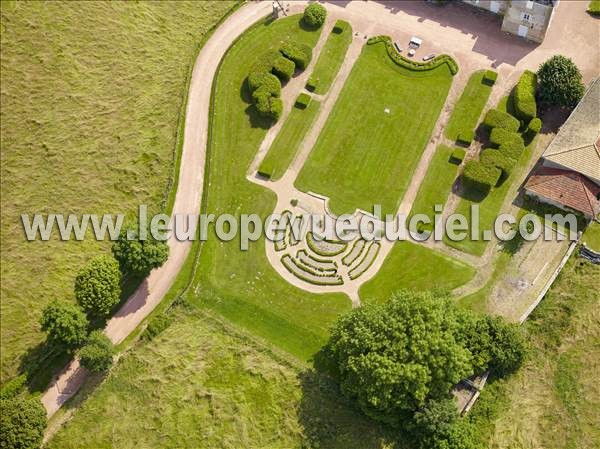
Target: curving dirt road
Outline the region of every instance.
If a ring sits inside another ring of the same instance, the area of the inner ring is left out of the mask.
[[[202,195],[212,82],[221,59],[232,44],[248,27],[271,12],[272,8],[271,2],[252,2],[245,5],[236,11],[219,26],[203,47],[195,63],[190,84],[186,116],[184,140],[176,198],[172,214],[198,214]],[[171,238],[169,242],[170,250],[169,258],[165,264],[151,273],[106,326],[105,333],[115,344],[121,343],[160,302],[172,285],[190,250],[192,241],[181,241]],[[64,403],[78,391],[86,377],[86,370],[81,367],[78,360],[74,359],[53,381],[41,398],[49,416],[53,415]]]

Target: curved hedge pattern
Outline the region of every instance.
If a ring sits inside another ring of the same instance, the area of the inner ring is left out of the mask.
[[[343,285],[343,279],[338,275],[333,275],[321,274],[317,272],[309,272],[305,266],[299,264],[297,260],[288,254],[282,256],[281,261],[285,268],[292,274],[303,281],[316,285]]]
[[[310,249],[311,250],[318,255],[325,257],[331,257],[340,254],[345,251],[347,247],[347,243],[339,241],[335,242],[323,239],[324,240],[316,240],[312,233],[307,233],[306,238],[307,244]]]
[[[375,261],[381,245],[377,242],[373,242],[368,248],[366,253],[360,261],[354,268],[350,270],[348,274],[351,280],[353,280],[359,277],[367,271]]]
[[[367,42],[368,45],[373,45],[381,42],[385,44],[389,56],[396,64],[407,69],[417,71],[425,71],[432,70],[444,64],[447,64],[452,75],[456,75],[458,73],[459,69],[457,62],[449,55],[445,54],[439,55],[427,62],[420,62],[408,59],[397,52],[390,37],[385,35],[370,37]]]
[[[361,256],[365,247],[367,242],[363,239],[359,239],[355,241],[350,252],[342,258],[342,262],[344,265],[349,266]]]

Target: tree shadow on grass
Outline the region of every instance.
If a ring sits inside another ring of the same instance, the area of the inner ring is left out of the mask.
[[[406,449],[412,449],[416,446],[411,444],[409,438],[398,430],[385,426],[366,417],[357,409],[355,405],[343,397],[336,382],[328,374],[310,369],[298,375],[302,393],[298,411],[299,422],[303,427],[306,440],[304,447],[308,448],[331,449],[335,448],[354,449],[378,449],[383,448]]]

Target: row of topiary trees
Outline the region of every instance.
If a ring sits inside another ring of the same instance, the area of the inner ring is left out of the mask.
[[[562,107],[575,107],[585,93],[581,74],[576,66],[569,58],[558,55],[551,58],[541,65],[537,73],[526,70],[521,76],[512,94],[513,115],[496,109],[489,109],[482,124],[490,131],[490,142],[494,148],[485,149],[481,154],[479,160],[471,160],[466,164],[462,174],[463,186],[485,195],[500,182],[508,177],[519,159],[525,147],[524,139],[531,141],[541,130],[542,122],[538,116],[538,103],[545,105],[554,105]]]
[[[283,103],[281,99],[281,83],[289,81],[296,71],[304,71],[312,59],[312,48],[307,45],[289,40],[277,50],[270,51],[261,56],[252,67],[247,78],[247,85],[252,97],[252,101],[259,115],[274,121],[279,119],[283,111]],[[311,28],[317,28],[323,25],[326,17],[326,9],[318,3],[312,3],[306,7],[302,21]]]
[[[514,371],[523,363],[528,347],[518,325],[506,323],[502,318],[475,314],[464,309],[458,308],[447,293],[399,291],[383,304],[369,303],[341,318],[334,327],[329,341],[317,359],[317,367],[324,369],[336,379],[343,395],[356,403],[367,416],[401,430],[414,437],[417,446],[423,449],[446,448],[468,449],[477,447],[476,427],[467,420],[459,418],[457,406],[452,395],[453,387],[469,376],[491,370],[493,376],[502,377]]]

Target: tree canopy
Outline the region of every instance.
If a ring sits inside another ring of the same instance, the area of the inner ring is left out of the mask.
[[[118,263],[114,258],[107,256],[98,256],[82,267],[79,271],[76,277],[74,291],[76,299],[82,308],[88,313],[98,316],[107,316],[115,305],[119,303],[121,290],[120,286],[121,278],[121,274]]]
[[[79,355],[82,366],[94,372],[102,372],[107,370],[111,367],[114,352],[114,348],[112,343],[108,337],[100,330],[96,330],[91,332],[86,344],[79,350]]]
[[[47,422],[46,410],[37,396],[33,398],[15,397],[10,399],[2,399],[0,402],[0,408],[2,412],[0,415],[0,447],[14,449],[36,449],[41,447],[44,432]]]
[[[322,5],[318,3],[311,3],[305,8],[304,13],[303,19],[308,26],[312,27],[317,28],[322,26],[326,20],[327,12],[326,8]]]
[[[52,301],[43,311],[40,322],[42,330],[46,332],[49,340],[56,343],[70,347],[77,347],[85,341],[87,334],[88,320],[81,308],[74,303],[63,301]]]
[[[542,102],[553,105],[569,107],[575,107],[584,95],[585,89],[582,80],[582,75],[579,69],[571,59],[561,55],[555,55],[542,64],[537,72],[539,91],[539,96]]]
[[[342,391],[347,397],[355,398],[365,414],[382,421],[394,424],[425,404],[427,400],[445,397],[456,383],[473,373],[471,354],[457,338],[460,323],[453,304],[447,295],[442,293],[401,291],[395,294],[384,305],[368,304],[342,317],[334,328],[326,350],[333,359],[336,372],[341,384]]]
[[[125,229],[121,233],[117,241],[113,242],[112,249],[113,255],[118,262],[123,272],[132,274],[138,276],[146,276],[155,268],[162,266],[167,259],[169,254],[169,248],[166,242],[159,241],[149,236],[146,240],[141,240],[134,229]],[[132,239],[128,239],[128,234],[133,237]]]

